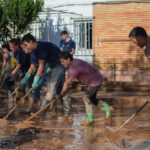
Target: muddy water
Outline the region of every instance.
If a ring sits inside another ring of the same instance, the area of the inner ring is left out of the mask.
[[[150,105],[145,108],[138,116],[123,128],[120,132],[121,138],[123,138],[127,144],[125,149],[116,144],[110,141],[107,137],[105,133],[105,126],[109,126],[116,129],[150,97],[147,93],[125,93],[127,92],[119,93],[116,92],[112,93],[98,93],[98,98],[106,101],[113,106],[115,110],[109,120],[105,120],[105,116],[104,113],[95,108],[95,114],[94,118],[95,122],[94,127],[84,127],[80,126],[80,122],[86,119],[85,109],[83,104],[81,100],[81,93],[79,94],[74,93],[72,105],[73,121],[53,120],[47,120],[39,121],[37,118],[32,125],[34,127],[26,129],[27,133],[10,125],[16,124],[30,116],[28,114],[24,114],[17,112],[16,119],[6,122],[0,122],[0,144],[1,149],[6,149],[31,150],[123,150],[150,150]],[[62,114],[62,107],[60,102],[58,105],[59,116]],[[24,107],[19,107],[20,111],[24,109]],[[1,146],[2,142],[5,147]]]

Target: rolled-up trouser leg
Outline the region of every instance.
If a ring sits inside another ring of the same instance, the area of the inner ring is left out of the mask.
[[[93,108],[92,104],[97,105],[98,103],[98,99],[97,101],[96,96],[98,89],[100,86],[95,86],[97,87],[86,87],[85,94],[84,92],[83,100],[85,104],[87,116],[87,121],[85,122],[89,123],[93,122],[94,115]]]
[[[67,95],[66,94],[63,98],[64,112],[64,117],[68,117],[70,115],[71,103],[71,97],[70,97]]]
[[[41,107],[42,108],[50,102],[56,98],[56,93],[59,86],[64,78],[65,74],[65,68],[62,66],[56,66],[56,67],[51,70],[51,71],[47,76],[47,92],[46,97]]]
[[[93,107],[91,101],[86,94],[84,94],[83,98],[83,102],[84,100],[86,110],[87,118],[86,122],[89,123],[93,122],[94,112],[93,111]]]

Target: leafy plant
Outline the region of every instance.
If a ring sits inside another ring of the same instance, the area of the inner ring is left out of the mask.
[[[19,35],[23,33],[30,28],[30,26],[35,19],[37,19],[39,12],[42,11],[43,3],[44,5],[44,0],[0,0],[0,35],[3,39],[0,40],[4,40],[7,38],[12,38]]]

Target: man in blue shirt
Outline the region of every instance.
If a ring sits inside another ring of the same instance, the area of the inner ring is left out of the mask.
[[[61,64],[59,58],[59,56],[61,52],[59,48],[57,46],[50,42],[46,42],[36,41],[36,38],[30,34],[26,34],[22,39],[22,43],[26,46],[25,47],[31,50],[36,58],[37,58],[39,62],[39,66],[35,76],[34,79],[32,86],[34,89],[36,88],[41,75],[44,69],[44,67],[46,63],[50,65],[51,70],[47,75],[46,81],[47,85],[47,92],[46,97],[41,107],[42,108],[46,105],[52,100],[56,98],[56,93],[57,93],[60,86],[64,79],[66,70]],[[46,111],[42,114],[44,115],[46,112]]]
[[[34,55],[32,51],[30,49],[24,48],[24,50],[26,54],[30,54],[31,59],[31,63],[29,68],[22,80],[21,79],[20,85],[21,87],[25,87],[27,91],[30,89],[35,75],[38,67],[38,60]],[[38,108],[40,101],[40,91],[45,82],[45,78],[47,77],[43,76],[40,80],[38,84],[37,88],[35,88],[33,96],[30,92],[29,97],[29,104],[28,111],[31,111],[36,112]]]
[[[76,46],[75,47],[75,42],[71,39],[69,38],[68,33],[67,31],[62,31],[61,34],[62,40],[60,42],[60,50],[63,52],[69,52],[72,56],[75,52]]]
[[[27,80],[25,80],[27,77],[27,73],[26,73],[32,66],[37,64],[38,62],[38,60],[33,57],[33,54],[26,50],[22,43],[21,45],[20,42],[20,40],[15,38],[9,41],[9,45],[11,50],[14,54],[15,59],[16,57],[17,62],[16,66],[9,76],[6,80],[5,84],[7,84],[7,83],[11,78],[17,74],[22,75],[18,78],[21,79],[23,76],[23,78],[19,87],[19,90],[15,97],[16,99],[20,99],[22,95],[23,97],[25,93],[25,91],[29,90],[30,86],[32,82],[32,78],[31,78],[28,83]],[[33,97],[31,93],[28,97],[29,98],[29,102],[34,99],[39,99],[40,97],[40,90],[42,86],[44,83],[44,77],[39,83],[38,87],[34,90],[34,95]],[[13,97],[10,92],[9,94],[10,98],[9,103],[9,108],[10,110],[13,106]],[[31,107],[28,107],[28,110],[31,110]],[[21,72],[18,71],[22,70],[21,71]],[[26,82],[23,82],[24,81]]]
[[[4,87],[8,85],[9,85],[9,81],[16,75],[19,75],[17,74],[21,72],[19,72],[21,69],[22,73],[22,77],[23,76],[25,72],[29,69],[30,65],[30,54],[25,54],[23,50],[20,46],[20,40],[16,38],[12,39],[9,42],[9,46],[11,51],[12,51],[17,62],[16,66],[15,67],[12,71],[10,75],[5,79],[4,83]],[[13,89],[12,87],[9,87],[9,104],[8,109],[11,109],[13,106],[13,97],[11,93],[12,93]]]

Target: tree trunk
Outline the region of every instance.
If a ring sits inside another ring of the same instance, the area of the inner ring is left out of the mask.
[[[11,38],[14,38],[14,29],[7,25],[6,24],[7,29],[11,32]]]

